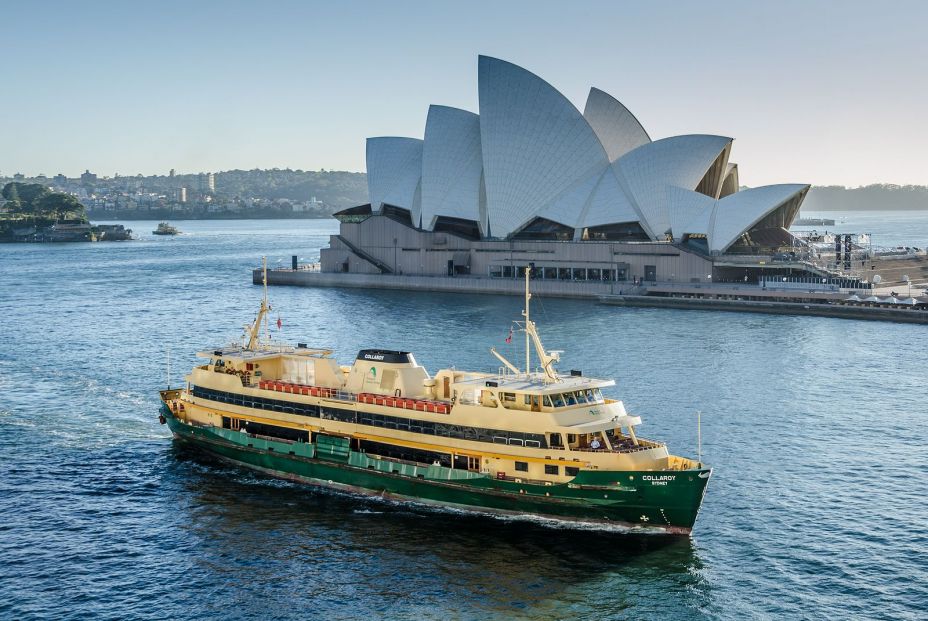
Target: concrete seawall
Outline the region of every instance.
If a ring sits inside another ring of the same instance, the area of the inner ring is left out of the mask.
[[[632,295],[601,296],[600,303],[610,305],[638,307],[686,309],[816,316],[853,319],[876,320],[928,324],[928,311],[909,308],[893,308],[812,303],[715,299],[701,298],[684,298]]]
[[[522,279],[501,279],[479,278],[465,276],[441,277],[376,274],[329,273],[306,270],[268,270],[268,283],[274,285],[392,289],[418,291],[504,295],[524,295],[524,285]],[[550,297],[556,297],[595,300],[604,295],[644,291],[625,283],[571,282],[532,280],[532,291]],[[260,284],[262,280],[260,269],[253,271],[253,283]]]

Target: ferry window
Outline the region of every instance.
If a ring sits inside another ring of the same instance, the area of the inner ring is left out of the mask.
[[[518,278],[523,279],[525,276],[526,267],[524,266],[519,266],[517,269],[517,274]]]
[[[588,271],[589,280],[601,280],[601,270],[597,268],[590,268]]]
[[[602,281],[615,281],[615,274],[614,270],[608,269],[602,269]]]
[[[585,396],[588,403],[595,403],[596,401],[593,391],[589,389],[585,391]]]
[[[544,395],[544,406],[549,407],[554,407],[550,396],[548,395]]]
[[[552,475],[558,475],[559,473],[559,466],[555,465],[545,465],[545,474]]]
[[[558,268],[558,280],[571,280],[571,268]]]
[[[549,279],[553,280],[558,278],[558,270],[554,267],[544,267],[543,270],[543,278],[547,280]]]
[[[577,404],[576,398],[573,393],[566,393],[564,396],[566,403],[568,406],[572,406]]]
[[[577,467],[572,467],[568,466],[566,467],[565,468],[565,474],[568,476],[577,476],[579,473],[579,468]]]
[[[512,278],[513,276],[513,267],[511,266],[503,266],[502,270],[503,272],[503,277],[506,278]]]
[[[515,402],[516,400],[515,393],[501,392],[500,396],[503,402]]]
[[[594,398],[597,403],[603,403],[604,399],[600,389],[598,388],[594,388],[593,391]]]
[[[587,280],[586,273],[586,268],[573,268],[573,280],[583,281]]]
[[[515,470],[521,472],[527,472],[528,470],[528,466],[527,462],[523,462],[517,461],[515,463]]]
[[[503,275],[503,270],[502,266],[496,265],[491,265],[489,268],[489,273],[490,277],[495,278],[501,278]]]
[[[618,281],[626,281],[627,279],[627,273],[626,269],[622,268],[616,270],[616,278],[614,278]]]
[[[524,404],[527,405],[531,405],[532,399],[531,395],[529,394],[525,394],[524,397]]]
[[[559,408],[561,407],[565,407],[566,404],[563,395],[559,394],[552,395],[552,397],[555,407]]]
[[[583,404],[587,402],[587,400],[584,391],[580,390],[579,390],[574,393],[578,403]]]

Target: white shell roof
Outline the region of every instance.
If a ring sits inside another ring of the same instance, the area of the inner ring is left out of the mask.
[[[680,240],[686,234],[709,234],[711,217],[718,201],[712,197],[707,196],[701,193],[672,186],[669,190],[670,205],[669,214],[672,233],[675,239]]]
[[[742,190],[717,201],[712,220],[712,227],[708,234],[710,251],[723,252],[744,232],[751,228],[767,215],[807,190],[810,186],[802,184],[779,184]]]
[[[623,156],[613,164],[643,219],[642,224],[654,238],[661,238],[671,227],[669,215],[670,204],[669,187],[674,186],[686,189],[695,189],[709,168],[732,141],[732,138],[710,135],[682,135],[663,139],[641,146]]]
[[[631,202],[622,189],[615,175],[615,172],[611,166],[602,172],[599,182],[586,207],[580,223],[580,227],[593,227],[608,224],[631,222],[636,222],[640,220],[639,216]]]
[[[478,69],[481,139],[488,214],[491,231],[495,237],[505,237],[536,217],[540,211],[580,179],[585,179],[608,163],[605,151],[595,133],[577,109],[559,92],[539,77],[516,65],[490,57],[480,56]]]
[[[578,237],[583,228],[637,221],[652,239],[662,239],[668,231],[678,240],[686,234],[705,234],[713,251],[724,251],[744,232],[772,213],[771,225],[791,219],[808,185],[771,186],[738,192],[738,165],[726,163],[732,138],[710,135],[684,135],[653,141],[626,107],[602,90],[591,88],[583,114],[551,85],[525,69],[498,59],[480,56],[478,66],[480,115],[446,106],[430,106],[424,140],[398,137],[369,138],[367,144],[368,185],[372,211],[380,212],[384,203],[410,210],[414,224],[432,231],[439,216],[478,221],[482,234],[504,239],[540,216],[576,229]],[[713,186],[699,189],[712,194],[723,188],[720,200],[694,191],[705,177]],[[782,205],[786,211],[774,213]]]
[[[610,162],[614,161],[626,153],[638,147],[651,142],[650,137],[636,118],[623,104],[607,93],[594,87],[590,91],[585,106],[583,115],[598,136],[605,149]]]
[[[739,190],[739,182],[738,165],[735,163],[728,163],[727,166],[726,172],[723,178],[720,191],[720,198],[736,192]]]
[[[368,174],[368,188],[372,212],[379,212],[384,203],[407,209],[413,210],[422,170],[423,140],[401,137],[377,137],[367,139],[366,161]]]
[[[687,234],[706,234],[710,252],[723,252],[743,234],[764,218],[792,200],[800,197],[811,186],[800,184],[780,184],[747,189],[716,200],[700,193],[675,187],[669,190],[672,207],[670,211],[674,238],[680,239]]]
[[[482,169],[482,156],[480,138],[480,120],[478,115],[464,110],[445,106],[432,105],[429,109],[426,125],[422,157],[421,220],[423,229],[433,230],[437,216],[444,216],[479,221],[479,207],[480,181]]]

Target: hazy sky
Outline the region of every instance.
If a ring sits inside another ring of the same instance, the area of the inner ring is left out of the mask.
[[[556,2],[337,2],[59,2],[0,0],[0,172],[75,176],[87,167],[101,175],[267,168],[364,170],[365,137],[381,135],[422,136],[430,102],[477,110],[477,54],[485,54],[512,61],[543,77],[581,108],[592,84],[616,96],[636,115],[653,138],[688,133],[716,133],[736,138],[731,160],[738,163],[742,184],[801,182],[855,186],[878,182],[928,185],[928,2],[590,2],[563,0]]]

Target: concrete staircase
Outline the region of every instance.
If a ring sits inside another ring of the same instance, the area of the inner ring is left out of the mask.
[[[353,244],[341,235],[336,235],[335,237],[358,257],[370,263],[380,270],[381,274],[393,274],[393,269],[387,264],[366,252]]]

